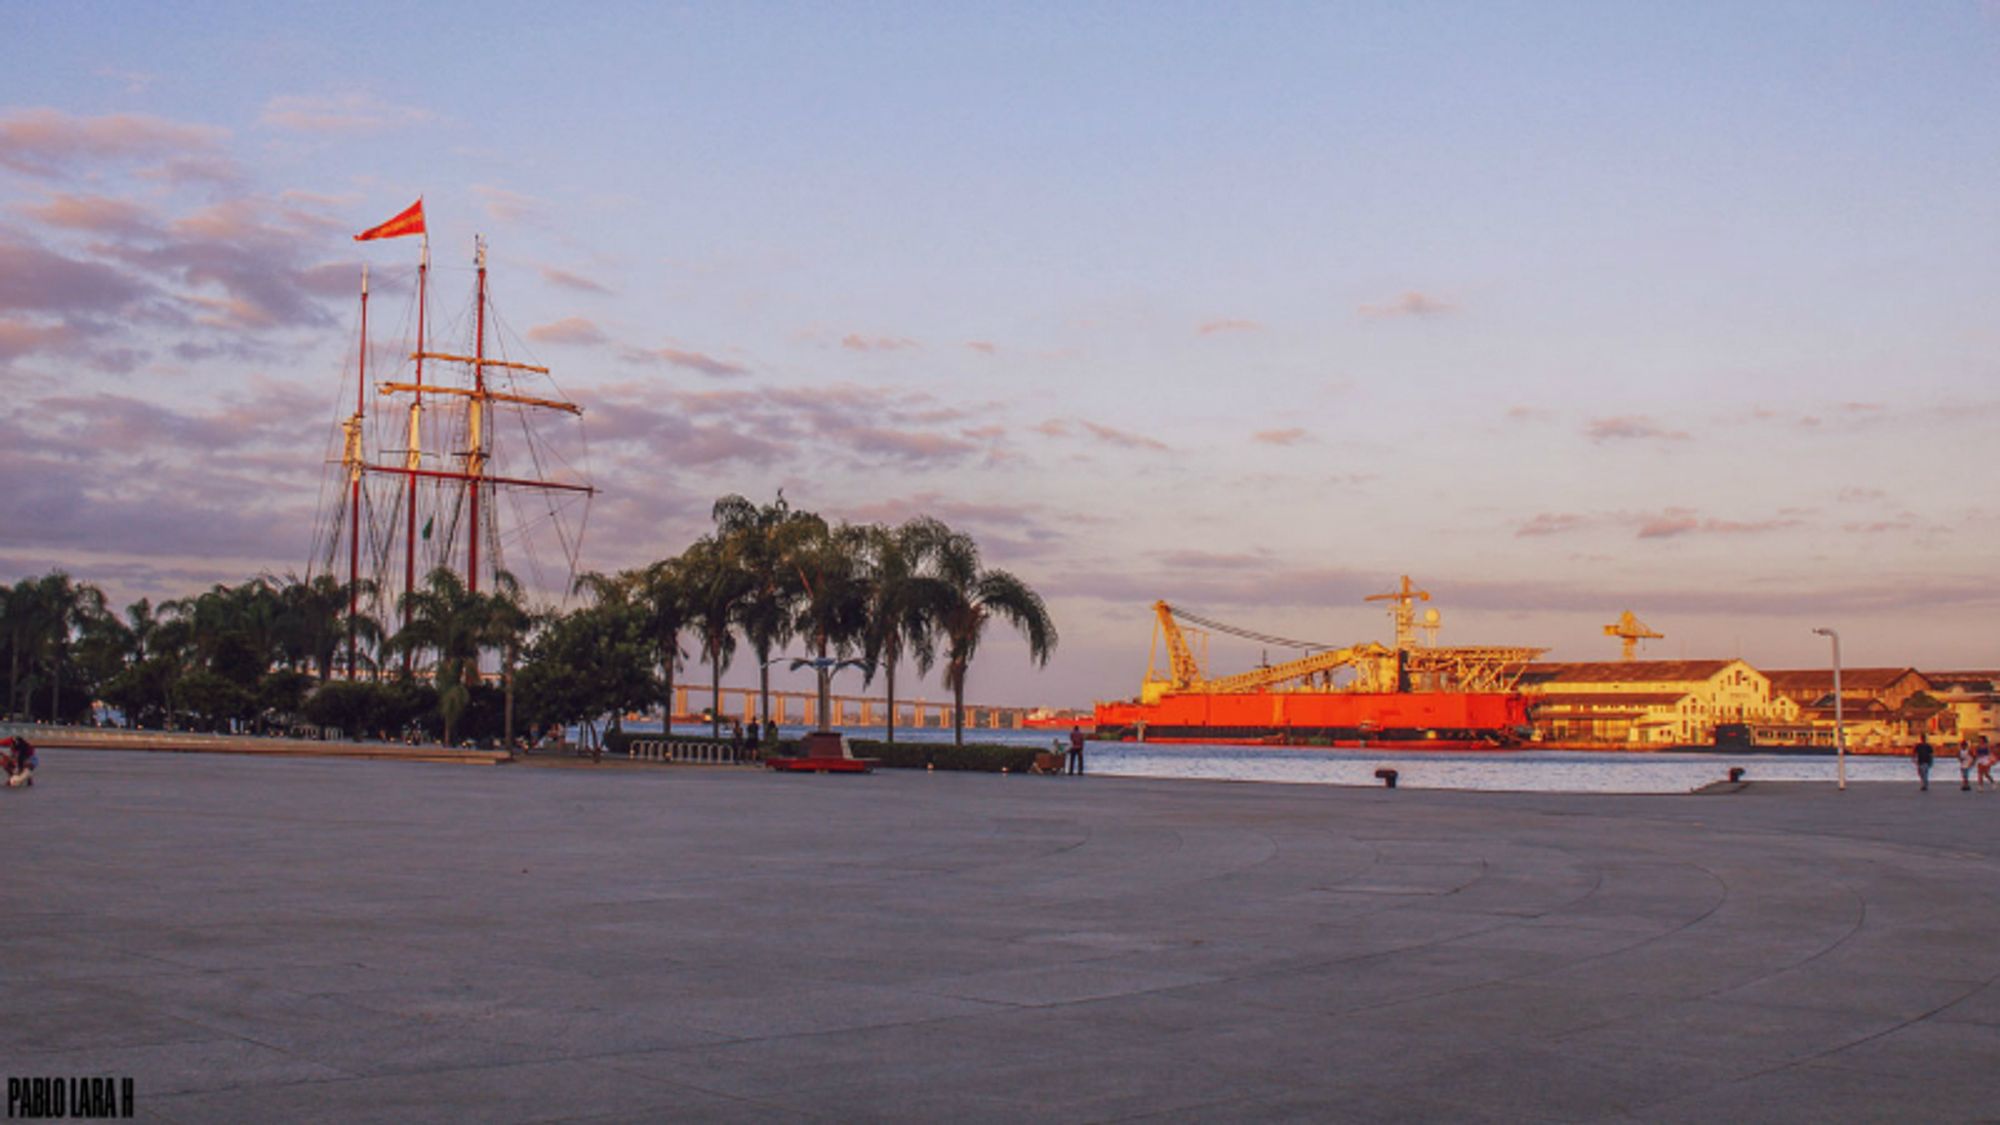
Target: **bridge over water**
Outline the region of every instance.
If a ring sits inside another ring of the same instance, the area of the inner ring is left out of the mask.
[[[676,719],[699,713],[690,706],[712,707],[719,716],[747,723],[758,716],[758,689],[726,687],[717,692],[705,686],[676,686],[673,696]],[[888,722],[889,708],[885,698],[835,694],[831,699],[831,716],[827,726],[833,729],[881,726]],[[895,703],[895,725],[900,728],[950,728],[952,724],[952,703],[900,698]],[[817,694],[811,691],[775,691],[771,692],[772,718],[783,724],[819,725]],[[968,728],[1023,729],[1033,708],[966,704],[964,725]]]

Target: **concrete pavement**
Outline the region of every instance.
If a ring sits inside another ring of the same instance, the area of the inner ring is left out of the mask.
[[[2000,796],[1904,786],[1751,787],[1726,796],[1636,797],[1485,794],[886,771],[870,777],[785,777],[730,769],[549,770],[47,750],[35,789],[0,794],[0,1074],[133,1077],[140,1117],[159,1120],[1114,1120],[1968,1120],[2000,1115]]]

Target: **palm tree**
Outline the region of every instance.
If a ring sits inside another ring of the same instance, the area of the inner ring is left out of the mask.
[[[351,637],[358,642],[369,639],[381,631],[380,625],[365,613],[349,616],[348,607],[355,598],[372,598],[379,587],[371,579],[360,579],[351,585],[323,572],[303,580],[288,574],[279,585],[279,595],[285,611],[285,644],[288,660],[295,665],[309,663],[320,681],[329,681],[341,643]]]
[[[49,672],[50,698],[50,722],[61,722],[61,686],[63,669],[71,658],[71,646],[78,633],[94,628],[98,620],[109,615],[102,590],[87,583],[78,583],[63,571],[53,571],[39,579],[16,584],[8,600],[12,644],[16,665],[21,656],[29,656],[31,680],[37,663],[46,663]],[[32,714],[32,696],[28,707]]]
[[[406,652],[428,651],[435,656],[434,672],[445,745],[451,745],[454,728],[470,700],[471,684],[477,679],[480,654],[487,648],[496,647],[495,615],[489,596],[470,590],[454,571],[443,566],[432,571],[419,589],[405,593],[400,604],[410,623],[396,636],[397,647]]]
[[[648,635],[652,638],[662,681],[662,728],[664,736],[670,736],[674,706],[675,673],[683,657],[679,635],[689,625],[693,612],[690,597],[690,585],[681,559],[673,558],[657,561],[640,573],[637,594]]]
[[[793,662],[795,668],[811,663],[817,674],[819,724],[822,731],[831,728],[831,677],[839,668],[861,663],[844,659],[859,645],[868,627],[871,598],[866,530],[846,523],[825,529],[802,544],[792,557],[803,594],[797,609],[793,630],[806,641],[813,655],[810,660]]]
[[[687,584],[691,620],[698,634],[702,656],[711,665],[712,736],[720,738],[722,710],[720,692],[720,676],[734,657],[736,640],[732,627],[742,602],[752,593],[752,578],[734,565],[721,541],[712,536],[703,536],[682,555],[683,578]]]
[[[922,516],[894,528],[871,526],[866,532],[870,570],[868,618],[862,645],[868,669],[880,668],[884,675],[887,710],[886,741],[894,743],[896,716],[896,671],[906,652],[914,657],[919,674],[927,674],[936,660],[935,621],[950,600],[943,584],[922,570],[925,563],[950,533],[940,521]]]
[[[1059,637],[1042,598],[1021,580],[1006,571],[982,569],[976,543],[964,533],[951,532],[938,543],[934,557],[934,575],[945,587],[946,601],[936,616],[936,626],[945,639],[945,684],[953,693],[954,743],[963,745],[964,692],[967,673],[989,620],[997,616],[1015,626],[1027,640],[1031,663],[1045,667]]]
[[[793,615],[802,591],[795,559],[810,541],[826,532],[825,522],[817,515],[792,509],[779,490],[774,503],[760,507],[738,494],[718,499],[711,512],[729,561],[747,577],[750,589],[737,607],[736,619],[758,660],[760,692],[759,716],[767,728],[770,722],[770,666],[773,649],[789,640],[793,630]]]
[[[515,669],[528,636],[535,624],[535,618],[526,606],[520,584],[511,573],[503,570],[495,573],[492,593],[486,595],[489,618],[487,637],[501,653],[504,696],[503,725],[503,746],[511,753],[514,747]]]

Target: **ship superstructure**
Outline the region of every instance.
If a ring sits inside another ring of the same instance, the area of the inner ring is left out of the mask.
[[[1527,722],[1525,701],[1515,688],[1526,666],[1546,650],[1520,646],[1439,646],[1418,639],[1414,603],[1431,597],[1403,577],[1400,589],[1366,599],[1391,602],[1395,643],[1366,642],[1337,646],[1276,636],[1219,622],[1162,601],[1154,603],[1154,644],[1138,700],[1097,705],[1099,737],[1170,741],[1295,743],[1299,744],[1446,747],[1506,745],[1518,739]],[[1207,673],[1206,648],[1210,632],[1305,653],[1295,659],[1218,677]],[[1440,622],[1434,609],[1424,616],[1421,627],[1433,638]]]

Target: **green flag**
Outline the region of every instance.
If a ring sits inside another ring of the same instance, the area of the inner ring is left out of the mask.
[[[421,534],[421,538],[426,541],[430,540],[432,536],[433,526],[435,517],[434,516],[427,519],[423,527]]]

